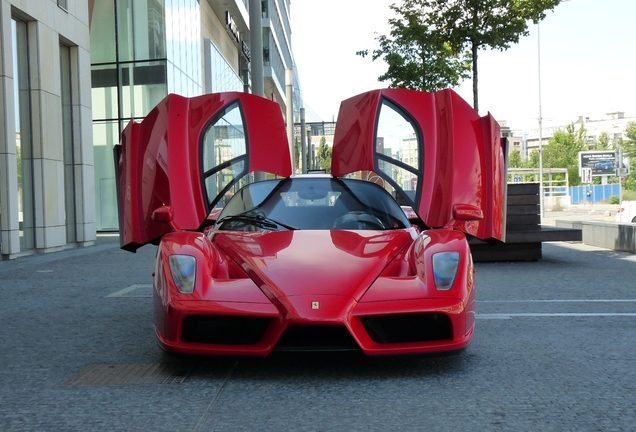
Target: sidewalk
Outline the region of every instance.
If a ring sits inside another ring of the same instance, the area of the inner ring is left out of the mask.
[[[619,206],[618,204],[579,204],[575,205],[571,205],[569,209],[558,211],[545,211],[542,224],[547,225],[555,225],[555,220],[566,220],[585,221],[594,220],[615,221],[615,217]]]

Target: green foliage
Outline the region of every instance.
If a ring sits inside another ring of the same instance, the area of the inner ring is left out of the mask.
[[[294,164],[293,164],[296,169],[300,169],[301,157],[301,141],[300,137],[296,136],[294,138]]]
[[[623,186],[626,190],[635,191],[636,191],[636,172],[631,171],[633,172],[626,176],[624,182],[623,181]],[[633,167],[632,170],[634,169]]]
[[[524,166],[523,162],[521,158],[521,155],[519,150],[514,150],[510,152],[508,162],[508,167],[511,168],[523,168]]]
[[[608,203],[611,204],[620,204],[620,200],[619,196],[613,195],[615,196],[611,196],[608,200]]]
[[[610,137],[608,132],[604,131],[599,134],[599,136],[592,146],[592,150],[606,150],[610,149]]]
[[[390,36],[381,35],[377,39],[381,48],[373,51],[372,56],[373,61],[381,58],[388,64],[388,70],[378,78],[378,81],[389,81],[392,88],[405,88],[433,92],[444,88],[457,86],[461,81],[469,77],[470,65],[469,59],[461,53],[456,53],[440,32],[436,31],[429,23],[420,1],[414,0],[405,0],[401,6],[393,4],[389,7],[396,13],[396,17],[388,20],[391,27]],[[367,50],[356,53],[363,57],[369,54]]]
[[[527,159],[525,165],[528,168],[539,168],[539,154],[538,150],[532,150],[529,154]]]
[[[626,176],[623,185],[625,190],[632,191],[636,191],[636,122],[628,122],[625,131],[625,137],[618,141],[617,146],[623,150],[623,157],[629,159],[631,167],[630,166],[631,173]]]
[[[623,151],[623,155],[633,161],[633,165],[636,165],[636,122],[628,122],[626,128],[625,133],[626,139],[622,140],[621,144]]]
[[[21,145],[17,145],[19,146],[16,146],[17,169],[18,184],[22,186],[22,164],[21,149]]]
[[[332,151],[331,147],[327,146],[326,141],[326,137],[322,136],[317,151],[317,158],[319,162],[321,169],[329,171],[331,167]]]
[[[574,124],[570,123],[565,130],[557,130],[550,139],[548,145],[543,148],[543,165],[547,168],[568,168],[569,182],[570,186],[575,186],[580,184],[580,179],[578,171],[578,152],[586,150],[586,130],[582,124],[577,131]]]
[[[478,50],[487,48],[505,50],[528,34],[529,21],[536,23],[545,17],[545,11],[553,9],[562,0],[403,0],[401,7],[395,4],[390,6],[398,18],[388,20],[391,27],[390,36],[379,36],[380,49],[373,51],[373,61],[381,57],[389,66],[388,71],[380,77],[380,81],[391,80],[391,87],[403,87],[431,91],[450,86],[454,86],[467,77],[472,68],[474,107],[478,111]],[[356,53],[364,57],[369,54],[367,50]]]
[[[623,190],[622,196],[623,194],[623,200],[630,201],[636,201],[636,190]]]
[[[427,18],[432,28],[439,32],[441,39],[449,42],[458,56],[462,53],[472,60],[474,109],[478,111],[478,75],[477,70],[478,50],[488,48],[500,50],[506,50],[513,44],[518,43],[520,37],[528,35],[528,21],[536,23],[545,18],[545,10],[551,10],[559,4],[561,0],[420,0],[419,2],[427,12]]]

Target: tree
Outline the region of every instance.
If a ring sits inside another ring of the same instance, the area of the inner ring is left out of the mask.
[[[561,129],[556,131],[550,139],[548,144],[543,150],[543,163],[545,167],[552,168],[567,168],[568,172],[570,185],[575,186],[580,184],[580,180],[578,170],[579,158],[578,153],[586,149],[586,130],[583,124],[577,130],[574,124],[570,123],[565,130]]]
[[[332,148],[326,145],[326,139],[323,135],[320,140],[320,142],[317,151],[317,158],[319,162],[321,169],[329,170],[331,166],[332,152]]]
[[[626,139],[621,140],[621,144],[623,151],[623,156],[629,158],[632,165],[636,165],[636,122],[628,122],[626,126],[625,133]]]
[[[382,56],[389,65],[389,71],[380,77],[381,82],[391,78],[393,87],[402,84],[408,86],[417,81],[417,74],[428,74],[422,80],[433,83],[445,82],[450,86],[456,85],[457,80],[467,78],[466,61],[470,61],[472,69],[473,87],[473,106],[478,112],[478,50],[487,48],[501,50],[505,50],[528,34],[528,21],[536,23],[545,18],[545,11],[551,10],[559,4],[561,0],[404,0],[402,6],[390,6],[400,17],[389,21],[392,28],[390,37],[379,36],[380,49],[373,51],[373,61]],[[366,55],[368,51],[360,51],[360,55]],[[413,51],[416,55],[409,55],[409,50]],[[418,61],[424,64],[418,65],[412,63]]]
[[[623,156],[629,159],[631,172],[625,178],[625,188],[629,190],[636,190],[636,122],[628,122],[625,131],[625,139],[621,139],[619,144],[623,151]]]
[[[388,69],[377,81],[390,81],[390,88],[405,88],[431,92],[458,85],[461,81],[469,77],[470,65],[469,59],[462,55],[454,52],[449,42],[443,39],[441,34],[430,27],[425,18],[425,12],[419,0],[405,0],[401,6],[393,4],[389,6],[396,14],[396,18],[389,19],[391,30],[389,36],[382,35],[377,38],[380,48],[372,52],[372,61],[382,58],[388,64]],[[368,49],[355,53],[363,57],[368,56]]]
[[[523,166],[523,162],[521,158],[521,155],[519,150],[514,150],[510,152],[508,162],[508,167],[511,168],[522,168]]]
[[[539,151],[537,150],[531,150],[529,154],[527,160],[525,164],[527,168],[539,168]]]
[[[594,150],[606,150],[610,149],[610,137],[608,132],[604,131],[599,134],[599,135],[596,141],[592,146],[593,151]]]

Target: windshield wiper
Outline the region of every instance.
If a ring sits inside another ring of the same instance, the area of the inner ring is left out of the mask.
[[[250,213],[244,213],[240,214],[234,215],[229,215],[220,219],[217,223],[220,224],[224,222],[238,221],[247,222],[254,225],[258,226],[262,228],[274,230],[280,226],[285,228],[289,230],[297,230],[298,228],[272,219],[267,217],[262,214]]]

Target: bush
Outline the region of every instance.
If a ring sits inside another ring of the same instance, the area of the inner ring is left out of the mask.
[[[632,190],[623,190],[622,197],[623,200],[628,201],[636,201],[636,191]]]
[[[609,204],[620,204],[620,200],[619,196],[613,195],[615,196],[611,196],[608,201]]]

